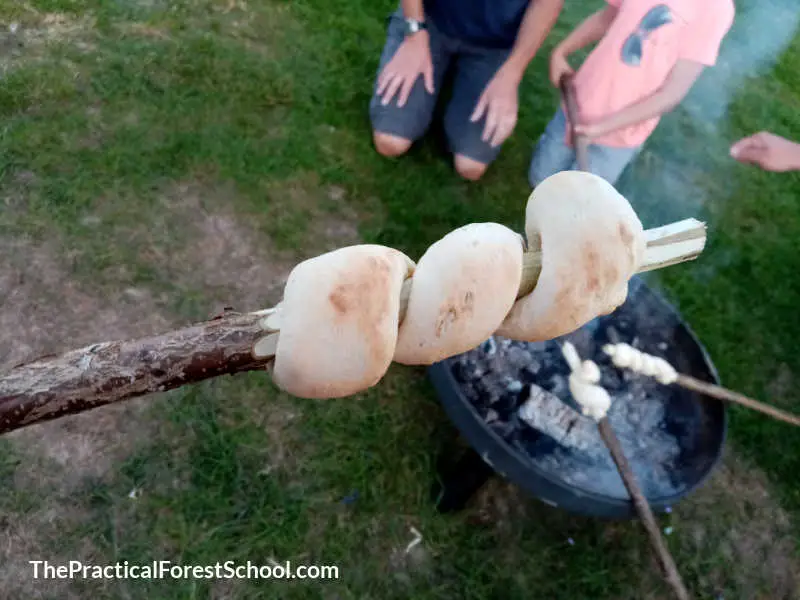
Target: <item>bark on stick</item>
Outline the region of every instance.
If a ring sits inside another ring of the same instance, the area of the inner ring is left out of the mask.
[[[263,369],[272,361],[278,333],[273,333],[266,355],[253,353],[255,343],[267,334],[261,321],[273,311],[268,309],[246,314],[229,313],[212,320],[150,337],[124,341],[109,341],[95,344],[61,354],[43,357],[15,367],[0,376],[0,435],[19,428],[131,398],[171,389],[223,375]],[[645,231],[648,251],[639,272],[695,259],[703,250],[706,238],[705,225],[694,218]],[[541,252],[530,248],[524,255],[522,277],[518,297],[528,294],[535,286],[541,270]],[[400,321],[405,313],[413,277],[404,283],[401,293]]]
[[[48,356],[16,367],[0,377],[0,434],[33,424],[84,411],[118,401],[167,390],[222,375],[264,369],[269,361],[253,359],[251,352],[253,345],[265,333],[259,323],[264,313],[251,313],[242,315],[233,314],[159,335],[131,340],[98,343],[55,356]]]

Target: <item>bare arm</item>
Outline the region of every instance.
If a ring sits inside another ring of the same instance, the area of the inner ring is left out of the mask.
[[[559,87],[562,77],[573,74],[573,70],[567,59],[569,55],[601,39],[605,34],[616,17],[618,8],[609,5],[603,10],[596,12],[585,20],[562,41],[553,51],[550,58],[549,71],[550,81],[554,87]]]
[[[554,54],[559,53],[565,57],[591,44],[600,40],[605,34],[616,17],[618,10],[615,6],[609,6],[593,14],[586,19],[567,36],[554,50]]]
[[[509,56],[485,88],[479,99],[471,116],[471,121],[476,122],[485,116],[485,123],[482,139],[493,146],[501,145],[511,134],[516,126],[518,110],[518,89],[525,71],[557,19],[563,6],[563,0],[531,0],[525,13],[514,45]]]
[[[555,23],[563,7],[564,0],[531,0],[522,20],[513,49],[503,67],[505,69],[521,80],[528,65],[535,56]]]
[[[588,124],[581,124],[576,127],[576,133],[591,138],[597,138],[612,132],[664,114],[671,111],[680,104],[704,69],[704,65],[693,61],[679,60],[673,68],[664,84],[656,91],[647,97],[597,122]]]
[[[424,15],[423,0],[402,0],[401,5],[404,17],[414,19],[418,21],[424,21]]]

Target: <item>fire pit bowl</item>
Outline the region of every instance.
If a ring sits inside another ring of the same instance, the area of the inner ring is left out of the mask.
[[[703,483],[719,462],[727,433],[727,412],[724,403],[675,386],[663,386],[652,379],[617,369],[602,351],[603,344],[623,342],[669,360],[679,372],[719,385],[719,376],[702,344],[668,301],[651,290],[639,276],[632,279],[627,299],[613,314],[596,319],[572,334],[544,343],[525,343],[494,337],[472,351],[432,365],[428,372],[445,411],[471,447],[450,473],[443,476],[438,488],[438,507],[441,512],[458,509],[491,475],[500,474],[547,504],[588,516],[617,519],[636,517],[635,509],[594,423],[563,407],[577,408],[568,390],[569,369],[560,351],[561,342],[572,341],[583,359],[592,359],[602,368],[602,383],[614,400],[608,418],[654,511],[662,511],[680,501]],[[520,416],[519,408],[532,397],[538,400],[535,423]],[[556,409],[556,414],[542,409],[545,405]]]

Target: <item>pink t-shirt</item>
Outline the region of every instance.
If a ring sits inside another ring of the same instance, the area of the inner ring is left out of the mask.
[[[733,0],[606,0],[608,4],[617,8],[617,15],[606,34],[580,67],[574,79],[577,103],[581,121],[593,123],[649,96],[662,86],[677,61],[684,59],[710,66],[715,65],[722,40],[732,25],[735,12]],[[594,140],[599,144],[618,147],[635,147],[643,144],[659,123],[659,118],[653,118]]]

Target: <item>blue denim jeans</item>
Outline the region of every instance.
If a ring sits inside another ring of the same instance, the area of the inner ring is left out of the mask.
[[[550,176],[565,170],[579,170],[576,159],[575,149],[567,145],[565,141],[567,122],[563,110],[559,109],[538,141],[529,169],[529,183],[534,187]],[[592,144],[588,150],[589,170],[614,185],[626,167],[640,152],[641,146],[633,148],[614,147]]]

